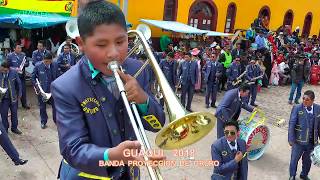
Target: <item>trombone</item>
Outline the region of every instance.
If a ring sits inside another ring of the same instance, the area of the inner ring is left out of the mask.
[[[8,88],[6,88],[0,87],[0,95],[4,95],[6,92]]]
[[[136,44],[133,49],[131,49],[128,56],[138,49],[142,45],[147,56],[148,56],[148,60],[145,64],[149,62],[153,70],[161,92],[165,102],[171,123],[167,127],[163,128],[157,136],[155,142],[157,146],[163,149],[178,149],[194,143],[209,133],[215,125],[216,119],[213,114],[206,112],[197,112],[188,114],[177,98],[175,93],[171,88],[159,66],[154,56],[145,36],[145,35],[150,33],[144,33],[147,29],[145,28],[141,30],[131,30],[127,33],[129,37],[136,37],[135,43],[140,43],[140,45]],[[149,150],[151,147],[147,138],[140,116],[134,103],[129,104],[124,87],[123,83],[117,71],[119,67],[116,61],[113,61],[109,63],[108,67],[114,74],[119,91],[127,111],[129,118],[138,141],[141,143],[141,150]],[[148,172],[152,180],[163,180],[158,167],[154,168],[147,166]],[[144,64],[135,75],[136,78],[145,66]],[[148,160],[148,156],[144,156],[144,160]]]

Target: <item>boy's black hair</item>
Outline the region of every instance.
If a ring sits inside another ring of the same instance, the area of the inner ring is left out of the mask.
[[[6,68],[10,68],[10,66],[7,60],[5,60],[1,63],[1,67]]]
[[[52,61],[52,57],[53,58],[51,53],[49,52],[44,54],[44,59],[51,59]]]
[[[93,34],[94,29],[98,26],[103,24],[108,25],[113,24],[117,24],[121,26],[126,32],[127,30],[125,16],[119,7],[112,3],[104,0],[96,0],[98,1],[93,1],[88,3],[84,8],[80,14],[77,21],[78,25],[79,32],[81,37],[84,39]]]
[[[41,43],[44,47],[44,41],[43,40],[39,40],[38,43]]]
[[[232,121],[227,121],[225,124],[224,122],[223,129],[225,129],[225,127],[229,126],[233,126],[236,127],[236,130],[239,131],[239,125],[237,121],[231,120]]]
[[[65,44],[64,47],[68,46],[71,50],[71,45],[69,44]]]
[[[310,97],[311,100],[314,100],[315,99],[315,95],[313,91],[312,90],[308,90],[304,92],[304,95],[308,95],[306,96]]]
[[[240,85],[239,90],[245,92],[246,91],[250,91],[250,86],[248,84],[244,83]]]

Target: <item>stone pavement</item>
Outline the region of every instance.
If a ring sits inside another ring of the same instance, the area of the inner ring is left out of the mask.
[[[14,166],[12,162],[0,147],[0,180],[52,180],[56,179],[57,174],[61,158],[59,151],[57,133],[56,128],[51,119],[49,121],[47,129],[43,130],[40,127],[39,112],[34,94],[30,87],[28,94],[31,99],[32,110],[28,111],[19,109],[19,127],[23,132],[22,136],[15,135],[10,132],[9,136],[17,148],[22,158],[30,160],[25,166]],[[287,125],[280,128],[271,124],[281,118],[288,120],[292,106],[287,104],[287,100],[289,92],[289,86],[286,87],[272,87],[269,89],[264,89],[258,94],[257,103],[266,112],[267,124],[271,131],[271,139],[264,155],[258,160],[249,162],[249,180],[283,180],[288,179],[288,171],[290,156],[290,147],[287,142]],[[174,167],[160,168],[165,180],[191,180],[201,178],[204,180],[210,179],[212,168],[208,167],[191,166],[189,167]],[[216,137],[216,129],[214,128],[207,136],[198,142],[184,149],[185,150],[195,150],[195,160],[211,160],[210,147]],[[209,111],[214,113],[215,109],[206,109],[204,103],[204,96],[201,94],[196,94],[191,108],[195,111]],[[320,168],[313,166],[309,176],[313,180],[320,180]],[[316,102],[320,104],[320,86],[305,86],[303,90],[311,89],[315,91],[316,95]],[[165,151],[168,160],[187,160],[187,157],[176,157],[172,151]],[[142,180],[149,179],[145,168],[142,168]],[[147,133],[150,138],[150,142],[154,142],[155,134],[151,133]],[[243,109],[242,117],[249,116]],[[222,98],[222,94],[218,94],[218,101]],[[301,170],[301,163],[297,173],[298,175]],[[51,109],[47,109],[51,118]]]

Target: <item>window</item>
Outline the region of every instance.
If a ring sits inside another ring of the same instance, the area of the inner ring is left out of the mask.
[[[232,4],[229,4],[227,11],[226,21],[225,26],[225,32],[228,33],[230,32],[231,33],[233,32],[234,28],[236,13],[236,5],[234,3],[230,3]]]
[[[178,6],[177,0],[165,0],[164,11],[164,15],[163,19],[166,21],[176,21],[177,13],[177,7],[178,9],[177,4]]]
[[[310,11],[305,17],[303,29],[302,33],[302,37],[309,37],[310,32],[312,23],[312,14]]]

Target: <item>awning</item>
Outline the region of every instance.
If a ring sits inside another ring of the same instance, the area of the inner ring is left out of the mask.
[[[193,34],[204,34],[208,36],[233,36],[234,34],[225,33],[213,31],[203,30],[178,22],[174,21],[161,21],[157,20],[141,19],[140,21],[163,29],[180,33]]]
[[[208,34],[205,35],[210,36],[234,36],[234,34],[226,33],[219,32],[213,31],[202,30],[204,31]]]
[[[21,28],[30,29],[40,28],[52,26],[63,23],[67,22],[70,18],[70,17],[60,15],[56,14],[35,15],[19,14],[8,14],[6,15],[0,15],[0,25],[3,24],[11,24]]]
[[[139,21],[146,23],[160,28],[163,29],[180,33],[193,34],[204,34],[207,33],[201,30],[185,24],[179,22],[171,21],[166,21],[152,20],[142,19]]]

